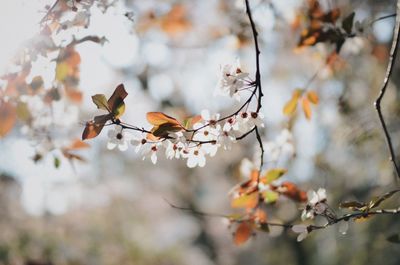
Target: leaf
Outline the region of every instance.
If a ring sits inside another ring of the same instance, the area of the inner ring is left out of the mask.
[[[276,168],[274,169],[268,170],[264,176],[261,180],[264,184],[269,184],[274,181],[278,179],[287,172],[287,170],[282,168]]]
[[[347,34],[351,34],[353,26],[354,19],[355,15],[355,12],[353,12],[345,18],[342,22],[342,27],[345,31]]]
[[[92,100],[93,102],[97,107],[99,109],[105,110],[111,113],[111,111],[108,105],[108,102],[105,95],[103,94],[97,94],[92,96]]]
[[[184,128],[188,129],[192,128],[193,125],[201,121],[202,119],[201,115],[198,115],[191,117],[184,120],[184,123],[183,121]]]
[[[305,117],[309,120],[311,119],[312,111],[311,113],[310,100],[309,102],[308,98],[304,97],[302,100],[302,105],[303,111],[305,115]]]
[[[293,114],[296,110],[298,102],[298,100],[301,94],[301,90],[299,89],[297,89],[293,92],[292,97],[285,105],[283,109],[283,112],[284,114],[289,116]]]
[[[23,102],[18,102],[17,105],[16,111],[18,119],[21,121],[26,122],[30,120],[31,118],[31,114],[28,107],[27,103]]]
[[[125,105],[124,100],[128,94],[125,89],[123,84],[119,84],[112,95],[108,100],[108,104],[109,108],[114,115],[115,118],[118,118],[123,115],[123,114],[125,110]]]
[[[165,123],[158,126],[153,127],[151,131],[155,137],[167,137],[169,133],[174,132],[178,132],[183,130],[182,126],[180,125],[173,124],[169,123]]]
[[[277,188],[279,191],[279,192],[293,200],[300,202],[306,202],[307,200],[307,196],[306,192],[303,191],[298,188],[294,183],[290,182],[286,181],[288,182],[284,182]]]
[[[269,190],[268,190],[264,192],[263,191],[262,195],[264,199],[264,202],[268,204],[276,202],[279,197],[279,193]]]
[[[364,211],[366,206],[366,204],[362,202],[352,201],[346,201],[348,202],[343,202],[339,204],[340,208],[347,208],[351,210],[357,210]]]
[[[72,144],[71,144],[64,149],[69,150],[75,150],[82,149],[90,147],[90,145],[85,142],[82,141],[78,139],[75,139]]]
[[[0,100],[0,138],[1,138],[8,134],[14,126],[16,121],[17,116],[16,107],[10,103],[8,102],[2,102]]]
[[[82,140],[90,139],[95,137],[99,135],[103,128],[106,122],[112,118],[112,114],[105,114],[107,115],[96,116],[93,121],[87,122],[84,130],[82,136]]]
[[[149,123],[155,126],[158,126],[164,124],[173,124],[181,126],[179,122],[176,119],[161,112],[148,112],[146,115],[146,117]]]
[[[314,91],[308,91],[307,93],[307,97],[310,102],[316,105],[317,103],[318,105],[319,99],[319,98],[316,92]]]
[[[60,167],[61,163],[61,161],[58,157],[54,157],[54,167],[58,169]]]
[[[59,62],[61,63],[57,63],[56,69],[55,72],[56,72],[55,79],[59,81],[64,81],[68,75],[69,73],[69,67],[70,67],[67,63],[63,62]]]
[[[251,209],[257,206],[259,198],[258,193],[256,192],[254,192],[250,194],[245,194],[239,197],[233,199],[231,203],[231,207],[234,208],[247,208]]]
[[[388,192],[381,196],[375,198],[370,201],[368,207],[370,209],[377,207],[384,201],[390,198],[391,197],[396,193],[400,191],[400,190],[395,190]]]
[[[244,243],[251,237],[252,233],[252,226],[247,222],[241,222],[237,228],[237,229],[234,236],[234,242],[236,245],[240,245]]]

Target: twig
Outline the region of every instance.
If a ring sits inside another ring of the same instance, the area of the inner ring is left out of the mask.
[[[256,54],[256,68],[255,81],[256,87],[258,90],[259,98],[258,96],[257,111],[258,113],[262,106],[261,102],[263,95],[261,82],[260,69],[260,58],[259,60],[260,53],[258,41],[258,33],[256,29],[255,24],[253,20],[252,15],[250,8],[249,1],[245,0],[246,8],[246,12],[248,16],[250,23],[253,35],[254,43]]]
[[[390,154],[390,160],[392,161],[397,177],[400,178],[400,169],[398,165],[391,138],[389,133],[387,127],[385,120],[381,111],[381,102],[384,96],[391,76],[394,68],[395,59],[397,55],[398,44],[400,37],[400,0],[398,0],[397,5],[397,12],[396,21],[393,38],[390,54],[389,60],[384,80],[378,96],[374,104],[379,117],[380,122],[385,135],[389,150]]]

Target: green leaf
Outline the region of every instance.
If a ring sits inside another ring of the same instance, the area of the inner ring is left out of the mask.
[[[269,190],[266,191],[262,194],[264,199],[264,202],[268,204],[276,202],[279,197],[279,193]]]
[[[18,119],[24,122],[26,122],[31,119],[31,114],[28,107],[27,103],[23,102],[19,102],[18,101],[16,110]]]
[[[65,80],[69,73],[69,67],[67,63],[63,62],[59,63],[58,63],[56,67],[56,77],[55,75],[56,80],[61,81],[61,82]]]
[[[257,205],[258,201],[258,193],[254,192],[255,193],[247,194],[246,194],[232,200],[231,204],[232,208],[248,208],[252,209],[253,208]]]
[[[54,167],[58,169],[60,167],[61,163],[61,161],[58,157],[54,157]]]
[[[103,94],[95,94],[97,95],[93,95],[92,98],[93,103],[97,106],[98,109],[107,110],[105,111],[111,112],[109,106],[108,107],[108,102],[106,96]]]
[[[164,137],[168,136],[169,133],[182,131],[183,129],[181,125],[173,124],[169,123],[165,123],[158,126],[153,127],[153,129],[151,130],[154,136],[159,137]]]
[[[342,27],[345,31],[347,34],[351,34],[353,26],[354,19],[355,15],[355,12],[353,12],[345,18],[342,23]]]
[[[274,181],[278,179],[287,172],[287,170],[282,168],[276,168],[274,169],[268,170],[265,174],[261,181],[265,184],[269,184]]]

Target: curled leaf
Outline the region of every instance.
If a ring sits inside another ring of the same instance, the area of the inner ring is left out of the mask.
[[[117,86],[117,87],[110,98],[108,100],[108,106],[115,118],[118,118],[122,116],[125,110],[125,105],[124,100],[128,94],[125,89],[123,84],[121,84]]]
[[[82,136],[82,140],[90,139],[95,137],[99,135],[103,128],[106,122],[112,118],[113,117],[112,114],[105,114],[107,115],[96,116],[93,121],[91,121],[87,122],[84,130]]]
[[[161,112],[148,112],[146,116],[147,119],[149,123],[155,126],[157,126],[165,124],[169,124],[173,125],[173,124],[181,126],[179,122],[176,119]]]

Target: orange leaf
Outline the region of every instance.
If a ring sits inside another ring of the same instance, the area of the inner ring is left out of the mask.
[[[146,116],[147,119],[149,123],[155,126],[159,126],[165,124],[177,125],[181,126],[179,122],[176,119],[161,112],[148,112]]]
[[[83,141],[79,139],[75,139],[73,143],[67,147],[66,148],[66,149],[71,150],[82,149],[90,147],[90,145],[85,142],[83,142]]]
[[[319,100],[319,98],[316,92],[314,91],[311,91],[307,92],[307,97],[310,102],[314,104],[318,104]]]
[[[12,103],[6,102],[1,102],[0,109],[0,138],[4,137],[5,135],[9,133],[14,126],[16,121],[17,116],[16,107],[11,104]]]
[[[298,100],[301,94],[301,90],[300,89],[296,89],[293,93],[292,97],[285,105],[283,109],[283,112],[284,114],[289,116],[293,114],[296,110],[298,102]]]
[[[303,111],[307,119],[310,120],[311,118],[312,113],[311,110],[310,103],[307,97],[303,97],[302,101],[302,105]]]
[[[240,245],[244,243],[249,239],[252,234],[252,226],[247,222],[241,222],[237,228],[237,229],[234,236],[234,242],[236,245]]]
[[[231,206],[234,208],[246,208],[251,209],[257,206],[259,200],[259,196],[257,192],[254,192],[250,194],[245,194],[233,199],[231,203]]]
[[[279,192],[293,200],[300,202],[304,202],[307,201],[307,196],[306,192],[303,191],[298,188],[294,183],[290,182],[283,182],[279,187],[275,187],[275,189]]]

